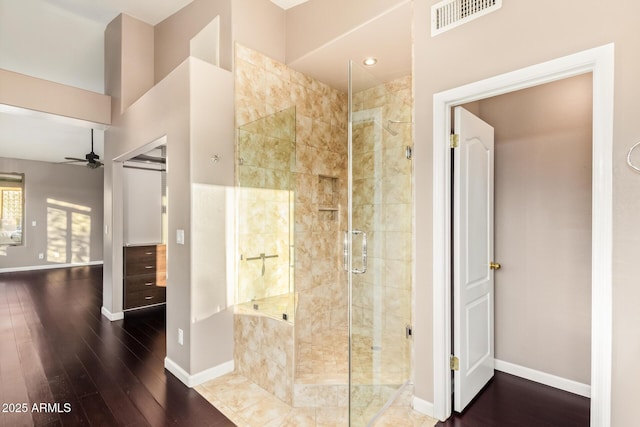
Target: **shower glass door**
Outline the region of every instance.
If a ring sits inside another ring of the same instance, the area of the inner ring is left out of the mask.
[[[412,164],[410,152],[412,137],[412,115],[411,76],[384,82],[378,81],[358,63],[351,62],[349,69],[349,207],[348,230],[345,236],[345,265],[349,278],[349,426],[365,426],[378,416],[387,402],[393,399],[410,378],[411,362],[411,281],[412,249]]]

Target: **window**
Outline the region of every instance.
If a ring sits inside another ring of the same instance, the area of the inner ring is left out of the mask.
[[[10,173],[0,173],[0,245],[23,245],[24,208],[24,174]]]

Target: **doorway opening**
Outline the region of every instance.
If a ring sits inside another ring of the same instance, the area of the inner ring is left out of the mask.
[[[124,312],[153,306],[166,304],[166,253],[168,215],[166,207],[168,198],[166,181],[167,159],[166,153],[167,137],[163,136],[115,158],[111,161],[114,186],[113,196],[114,200],[113,221],[122,232],[113,234],[114,271],[113,282],[123,284],[114,288],[114,305],[117,309],[117,319],[124,319]]]
[[[454,411],[461,413],[493,377],[494,369],[582,396],[588,400],[590,392],[591,265],[592,76],[589,73],[481,100],[455,108],[453,129],[458,138],[457,148],[453,149],[452,206],[453,252],[452,303],[453,354],[463,363],[453,372]],[[474,159],[481,164],[486,158],[489,175],[484,179]],[[575,416],[588,417],[588,405],[585,412]],[[483,192],[483,182],[490,184]]]
[[[613,75],[613,45],[606,45],[442,92],[434,95],[434,146],[433,159],[434,177],[433,200],[434,211],[433,215],[434,267],[433,271],[434,313],[434,416],[444,421],[452,412],[450,370],[451,340],[451,300],[450,279],[451,275],[450,246],[451,221],[450,216],[450,189],[451,157],[448,144],[451,119],[451,107],[587,73],[592,73],[593,107],[592,165],[591,280],[592,303],[591,308],[591,426],[604,426],[610,423],[611,393],[611,341],[612,307],[611,290],[612,250],[612,167]]]

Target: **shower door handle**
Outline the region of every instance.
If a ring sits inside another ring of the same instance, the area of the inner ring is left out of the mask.
[[[343,246],[343,268],[345,271],[349,271],[349,236],[348,231],[344,231]]]
[[[354,268],[350,271],[355,274],[364,274],[367,270],[367,233],[360,230],[353,230],[352,233],[354,235],[362,235],[362,252],[361,256],[362,262],[362,268]],[[349,233],[345,231],[344,235],[343,246],[343,267],[345,271],[349,271]]]
[[[367,269],[367,233],[363,231],[359,230],[353,230],[352,233],[354,235],[362,235],[362,247],[361,251],[362,267],[360,268],[353,268],[351,273],[358,274],[362,274],[366,273]]]

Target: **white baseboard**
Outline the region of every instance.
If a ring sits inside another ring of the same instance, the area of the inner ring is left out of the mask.
[[[234,371],[234,361],[232,360],[205,370],[193,375],[188,374],[184,369],[167,357],[165,357],[164,362],[165,369],[166,369],[170,372],[186,385],[191,388],[213,379]]]
[[[434,419],[434,408],[433,403],[426,401],[415,396],[413,396],[412,407],[415,411],[428,416]]]
[[[571,380],[529,368],[496,359],[494,361],[494,369],[503,372],[556,388],[585,397],[590,398],[591,392],[591,386]]]
[[[10,272],[31,271],[36,270],[53,269],[73,267],[87,266],[96,265],[102,265],[104,261],[92,261],[87,263],[76,263],[54,264],[50,264],[30,266],[16,267],[0,268],[0,273]]]
[[[108,319],[108,320],[113,321],[122,320],[124,317],[124,312],[119,312],[113,313],[106,308],[106,307],[102,306],[101,311],[102,315]]]

